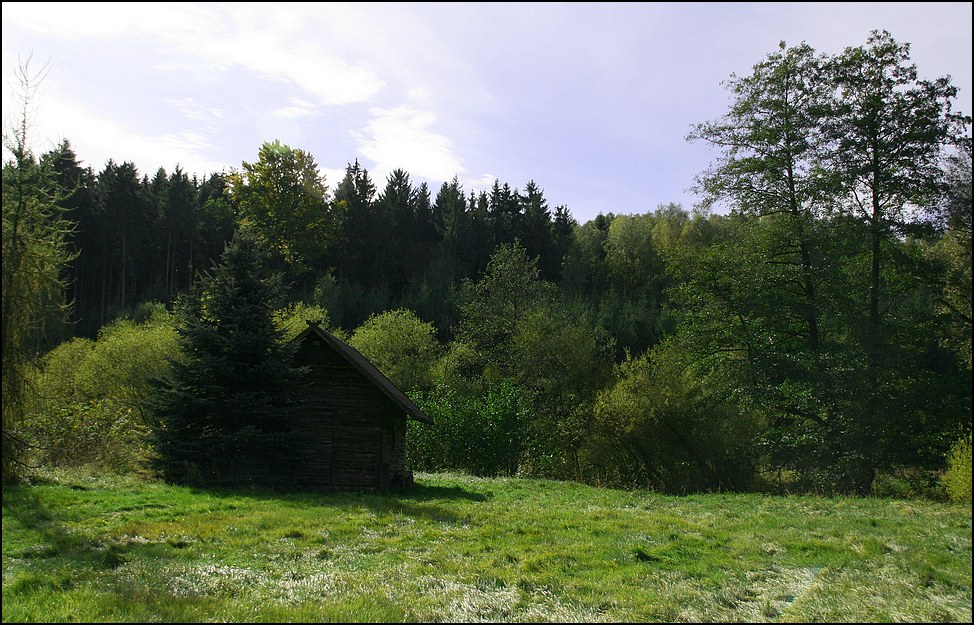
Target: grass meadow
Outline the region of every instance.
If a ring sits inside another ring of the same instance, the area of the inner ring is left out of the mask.
[[[125,477],[107,477],[84,473],[53,472],[3,492],[2,618],[7,622],[419,621],[428,622],[686,622],[972,622],[972,533],[970,505],[914,500],[718,494],[675,497],[646,492],[603,489],[571,483],[513,478],[484,479],[452,474],[418,474],[415,489],[406,495],[365,493],[281,494],[259,491],[202,491]]]

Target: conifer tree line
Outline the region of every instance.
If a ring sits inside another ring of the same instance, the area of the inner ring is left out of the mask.
[[[772,51],[745,76],[732,76],[724,83],[733,101],[723,117],[695,125],[686,138],[713,146],[719,156],[696,180],[704,205],[728,207],[720,211],[669,204],[643,208],[613,207],[581,224],[566,206],[551,207],[536,180],[470,191],[454,178],[433,189],[398,168],[380,182],[355,160],[339,181],[325,181],[312,153],[270,140],[239,168],[198,179],[176,167],[145,175],[133,163],[108,161],[100,171],[83,167],[67,141],[38,159],[64,192],[56,207],[73,226],[63,237],[69,251],[59,276],[72,313],[59,332],[24,332],[38,354],[93,340],[152,301],[168,308],[191,292],[203,271],[226,262],[227,245],[243,235],[266,253],[265,268],[281,278],[284,326],[303,314],[320,316],[426,408],[438,426],[410,431],[410,459],[418,470],[456,469],[482,474],[525,474],[680,492],[768,487],[868,493],[880,475],[903,470],[940,471],[950,448],[971,431],[971,118],[952,109],[958,91],[946,77],[925,81],[910,62],[909,46],[875,31],[865,44],[826,56],[803,44]],[[4,255],[6,296],[8,181],[26,166],[16,161],[4,165]],[[186,443],[163,437],[169,449],[187,449]]]
[[[76,226],[68,241],[78,256],[65,270],[69,300],[73,302],[72,334],[93,337],[102,325],[145,301],[169,302],[190,287],[196,274],[216,261],[237,229],[255,232],[276,251],[274,263],[285,275],[292,299],[328,298],[349,303],[331,313],[349,331],[373,313],[407,304],[423,317],[441,322],[443,333],[451,332],[451,296],[464,280],[478,277],[498,245],[519,241],[539,261],[544,279],[560,281],[563,259],[577,224],[566,206],[550,208],[540,185],[529,180],[521,190],[498,180],[489,191],[466,192],[456,178],[442,184],[434,196],[426,183],[413,184],[407,171],[394,170],[381,189],[357,160],[347,166],[345,177],[331,188],[325,183],[311,154],[276,141],[263,144],[254,163],[245,162],[239,171],[213,174],[202,180],[176,166],[171,173],[160,167],[152,176],[140,173],[134,163],[109,160],[100,171],[82,167],[68,140],[43,156],[57,173],[64,188],[72,190],[63,207]]]

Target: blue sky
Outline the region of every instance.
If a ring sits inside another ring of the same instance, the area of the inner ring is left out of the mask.
[[[733,73],[745,75],[783,40],[790,45],[806,42],[824,54],[863,44],[871,30],[884,29],[911,47],[912,59],[925,79],[949,74],[960,91],[956,109],[972,113],[972,3],[233,3],[72,3],[2,3],[3,116],[6,130],[19,112],[14,71],[25,58],[48,71],[34,100],[32,143],[40,152],[66,137],[83,163],[99,171],[108,158],[133,161],[143,174],[176,167],[202,175],[253,161],[262,142],[276,139],[313,154],[330,188],[336,186],[349,162],[359,159],[380,189],[393,168],[406,169],[415,183],[428,182],[434,194],[442,182],[457,176],[467,192],[488,188],[496,178],[520,189],[531,179],[543,189],[551,207],[565,204],[582,223],[600,212],[643,213],[672,201],[690,208],[698,200],[688,188],[716,155],[708,146],[684,140],[691,125],[719,117],[730,103],[721,82]]]

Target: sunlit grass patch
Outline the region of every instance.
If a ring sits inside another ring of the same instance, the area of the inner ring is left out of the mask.
[[[653,493],[607,490],[570,483],[437,475],[417,475],[417,487],[407,495],[364,493],[300,494],[236,491],[202,491],[129,480],[60,476],[5,494],[3,522],[3,620],[198,621],[231,620],[260,621],[493,622],[907,620],[969,622],[971,599],[971,516],[969,507],[931,502],[748,495],[665,497]]]

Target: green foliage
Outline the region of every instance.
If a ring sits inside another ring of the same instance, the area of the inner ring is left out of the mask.
[[[958,440],[947,455],[947,468],[942,479],[951,501],[966,502],[970,503],[972,499],[972,437],[969,433],[965,438]]]
[[[618,359],[628,352],[642,352],[658,342],[671,329],[664,307],[667,282],[664,259],[661,253],[665,248],[680,244],[680,231],[688,216],[678,204],[658,208],[655,213],[599,216],[594,220],[575,228],[564,262],[562,288],[567,299],[584,305],[598,323],[615,338]]]
[[[614,282],[619,285],[628,293],[654,285],[663,277],[662,260],[657,252],[653,234],[656,221],[653,214],[619,215],[610,224],[605,242],[605,262]]]
[[[170,361],[179,358],[180,354],[176,332],[165,309],[157,309],[154,314],[141,323],[125,319],[114,322],[102,328],[91,352],[78,364],[73,381],[83,400],[109,399],[124,407],[134,411],[139,419],[146,423],[147,417],[145,407],[150,390],[150,380],[168,375]],[[73,349],[65,356],[72,357]]]
[[[600,328],[593,327],[586,319],[572,316],[569,311],[554,308],[544,309],[539,308],[525,315],[513,328],[512,347],[513,360],[508,366],[514,381],[521,387],[550,396],[566,390],[580,396],[591,396],[611,378],[611,353],[613,348],[611,340]]]
[[[462,295],[461,320],[458,337],[484,355],[487,374],[491,379],[501,379],[508,376],[508,370],[512,362],[512,345],[514,330],[525,316],[554,299],[555,288],[553,284],[541,280],[536,258],[528,257],[526,251],[518,242],[498,247],[490,261],[485,272],[477,282],[466,281]]]
[[[592,471],[600,482],[621,486],[648,487],[678,493],[718,490],[747,490],[755,485],[758,462],[755,445],[759,422],[725,401],[689,363],[677,342],[671,340],[664,343],[648,355],[628,359],[619,366],[616,384],[599,395],[595,409],[599,441],[593,446]]]
[[[49,159],[38,162],[30,148],[28,133],[31,123],[29,114],[34,104],[31,100],[43,74],[30,72],[29,61],[17,69],[22,92],[22,115],[10,133],[4,128],[3,141],[4,152],[11,157],[3,162],[2,171],[2,296],[0,357],[2,361],[2,479],[4,484],[16,481],[21,473],[23,453],[22,441],[15,432],[25,414],[30,399],[29,378],[33,359],[49,328],[52,314],[65,311],[63,271],[72,258],[66,241],[73,226],[66,218],[62,203],[68,192],[61,185]]]
[[[168,360],[178,357],[177,335],[171,324],[169,313],[162,306],[147,306],[141,310],[152,310],[151,315],[139,314],[141,321],[133,319],[121,319],[106,325],[100,331],[96,341],[83,338],[75,338],[60,344],[45,355],[36,383],[40,400],[54,402],[81,400],[110,399],[141,412],[150,378],[164,375],[168,370]]]
[[[294,149],[276,140],[262,144],[255,163],[243,162],[242,170],[229,175],[230,197],[240,209],[240,229],[253,233],[282,259],[295,277],[304,275],[326,253],[328,241],[333,237],[336,224],[331,212],[324,180],[312,155],[300,149]]]
[[[169,319],[169,311],[163,303],[156,301],[145,301],[138,304],[125,316],[133,322],[137,324],[144,324],[157,322],[164,319],[168,325]]]
[[[807,43],[789,47],[781,41],[778,51],[771,53],[753,66],[751,75],[733,76],[723,83],[734,98],[728,111],[718,119],[695,125],[687,139],[691,141],[703,140],[722,149],[716,164],[697,177],[698,190],[707,202],[730,200],[734,208],[744,213],[757,215],[786,214],[797,220],[826,210],[828,195],[834,191],[831,173],[815,166],[829,89],[828,79],[823,72],[823,61]]]
[[[179,357],[176,335],[164,306],[149,304],[141,307],[135,312],[142,321],[123,319],[103,327],[96,342],[79,337],[63,343],[45,355],[34,379],[36,395],[23,427],[24,436],[30,441],[33,461],[48,466],[75,466],[89,464],[115,472],[144,470],[149,456],[146,439],[149,424],[146,418],[145,405],[152,378],[165,375],[169,369],[169,361]]]
[[[484,357],[474,346],[458,338],[446,346],[442,356],[432,365],[431,375],[435,384],[449,387],[466,395],[475,395],[479,393],[482,385],[482,373],[484,369]]]
[[[970,373],[972,366],[972,296],[972,223],[972,163],[970,143],[966,148],[959,151],[948,160],[946,191],[937,218],[944,235],[929,249],[928,255],[943,266],[943,288],[937,299],[937,310],[946,322],[947,330],[941,340],[946,347],[954,352]]]
[[[431,426],[410,421],[407,442],[407,456],[414,470],[423,471],[450,470],[485,476],[517,474],[523,460],[529,418],[529,406],[519,391],[511,383],[501,382],[490,385],[479,397],[464,393],[448,386],[438,386],[426,395],[413,394],[413,400],[437,423]]]
[[[435,328],[429,323],[423,322],[411,310],[397,309],[372,316],[352,333],[349,344],[361,353],[395,384],[405,391],[417,390],[426,392],[432,388],[432,366],[439,357],[441,349],[436,337]]]
[[[867,294],[851,335],[864,347],[864,401],[846,436],[861,458],[857,489],[865,492],[876,468],[883,466],[890,456],[889,444],[904,430],[900,417],[903,405],[919,408],[912,417],[925,409],[896,392],[902,387],[912,386],[914,345],[900,339],[921,333],[926,320],[914,318],[906,335],[899,328],[904,299],[910,304],[910,294],[901,289],[922,275],[923,269],[897,263],[887,250],[898,241],[897,234],[912,232],[918,225],[916,207],[931,208],[943,190],[945,149],[969,142],[970,117],[952,110],[958,91],[947,76],[931,80],[921,79],[915,65],[910,62],[909,45],[898,43],[887,31],[873,31],[864,46],[847,48],[826,66],[832,89],[822,133],[827,140],[820,165],[837,176],[844,186],[839,208],[864,234],[870,251],[860,257],[861,289]]]
[[[519,391],[531,417],[518,426],[525,458],[518,460],[522,472],[551,477],[583,479],[579,453],[590,433],[592,398],[611,376],[612,339],[582,314],[559,307],[555,302],[556,287],[540,279],[536,259],[529,258],[518,242],[498,248],[480,281],[466,283],[458,337],[437,367],[437,377],[447,381],[452,392],[478,398],[483,392],[489,397],[499,383]]]
[[[87,466],[112,473],[144,473],[152,453],[147,442],[149,429],[136,411],[111,399],[95,399],[89,401],[61,402],[48,404],[43,410],[33,413],[25,420],[24,431],[30,444],[31,460],[41,466],[68,468]]]
[[[671,323],[663,309],[663,296],[659,290],[649,287],[628,295],[625,290],[612,285],[595,303],[593,314],[599,326],[603,327],[614,337],[616,344],[616,359],[622,359],[627,353],[640,353],[652,347],[666,334],[672,330]]]
[[[40,368],[35,372],[37,392],[34,405],[35,409],[49,403],[56,404],[96,399],[88,394],[88,389],[82,386],[79,373],[95,349],[96,343],[90,339],[75,337],[59,345],[46,354]]]
[[[689,139],[703,139],[723,150],[717,164],[698,178],[709,201],[730,201],[738,236],[698,253],[669,260],[679,285],[675,300],[681,323],[681,339],[728,402],[766,416],[765,445],[772,468],[799,470],[815,489],[869,493],[877,471],[903,462],[930,462],[938,437],[956,427],[957,414],[970,413],[970,384],[956,384],[957,366],[943,363],[942,351],[929,337],[941,335],[930,302],[938,300],[936,272],[903,234],[920,229],[917,208],[930,209],[942,184],[944,148],[961,142],[971,119],[950,110],[957,91],[946,78],[921,81],[909,58],[909,46],[896,43],[887,32],[872,32],[865,47],[851,47],[835,57],[818,56],[805,44],[789,49],[784,43],[743,78],[733,77],[727,84],[734,97],[729,112],[718,120],[696,126]],[[970,333],[970,319],[955,340]]]
[[[274,324],[274,314],[282,294],[279,274],[269,274],[263,249],[253,235],[241,234],[227,247],[220,264],[198,281],[190,295],[180,301],[176,311],[182,359],[173,361],[170,375],[156,383],[150,404],[153,417],[153,440],[158,456],[155,466],[167,480],[179,483],[280,486],[287,484],[291,462],[301,461],[293,451],[294,425],[289,419],[294,400],[290,392],[299,372],[292,367],[294,344],[284,342],[284,332]]]
[[[308,321],[317,322],[319,326],[325,329],[330,329],[329,313],[327,309],[315,304],[309,304],[302,302],[295,302],[274,312],[274,324],[282,331],[284,340],[290,341],[308,328]]]
[[[595,394],[611,381],[613,342],[605,331],[593,325],[585,318],[551,307],[530,312],[515,326],[512,341],[512,361],[508,367],[511,378],[530,403],[532,418],[526,430],[528,455],[523,473],[548,477],[583,480],[585,475],[580,459],[581,452],[592,434],[592,408]]]
[[[585,320],[553,308],[538,308],[525,314],[512,328],[511,342],[506,348],[512,359],[503,365],[489,364],[481,351],[461,340],[454,341],[434,367],[434,377],[440,384],[421,401],[437,424],[430,428],[417,424],[419,438],[411,441],[416,450],[409,455],[411,462],[421,459],[418,467],[470,471],[481,475],[518,474],[582,480],[586,477],[579,457],[592,434],[592,403],[596,393],[612,378],[612,339]]]
[[[166,377],[172,359],[178,380],[161,393],[169,410],[172,460],[166,470],[190,481],[186,454],[210,458],[270,438],[259,482],[288,434],[246,421],[285,424],[287,390],[262,385],[290,377],[271,340],[293,339],[312,318],[347,339],[403,388],[416,390],[445,425],[441,436],[419,424],[414,449],[423,467],[447,467],[484,474],[515,473],[678,491],[753,487],[757,474],[772,475],[782,489],[866,493],[926,492],[959,428],[971,427],[971,213],[970,118],[952,111],[956,90],[947,78],[923,81],[909,61],[909,47],[875,31],[865,45],[824,57],[805,44],[781,47],[726,84],[732,100],[725,115],[694,127],[690,137],[720,148],[716,162],[697,180],[705,208],[691,213],[672,203],[645,214],[603,214],[580,226],[563,205],[550,210],[541,188],[533,179],[521,191],[497,180],[489,191],[464,193],[458,178],[442,185],[433,203],[426,183],[414,187],[407,172],[394,170],[380,193],[360,163],[349,164],[331,199],[312,156],[274,140],[238,171],[197,182],[180,170],[143,176],[132,163],[109,162],[98,175],[82,166],[66,144],[36,161],[25,147],[26,123],[8,139],[15,158],[4,166],[4,476],[22,433],[44,441],[71,436],[96,449],[83,421],[112,438],[114,423],[136,418],[146,401],[148,377]],[[271,248],[266,267],[284,273],[293,305],[273,311],[273,328],[264,324],[265,304],[246,299],[245,291],[262,291],[252,275],[216,276],[207,289],[197,288],[179,305],[183,344],[163,319],[164,302],[187,290],[195,269],[216,258],[237,228]],[[67,299],[77,304],[81,339],[60,345],[39,368],[33,358],[60,340],[58,306]],[[196,465],[189,473],[215,483],[236,471],[224,462],[221,477]],[[264,348],[276,364],[262,370],[245,361]],[[67,247],[83,250],[80,262],[56,269]],[[646,547],[641,558],[667,560],[667,549]],[[8,426],[26,414],[36,428],[15,430]],[[63,208],[82,224],[68,233]],[[718,204],[732,209],[728,216],[708,212]],[[127,321],[104,322],[127,310]],[[612,380],[612,356],[622,364]]]
[[[393,298],[385,288],[368,288],[347,280],[338,281],[331,272],[319,278],[313,290],[312,301],[314,305],[329,311],[329,319],[332,326],[343,331],[350,331],[362,324],[372,315],[390,309],[393,305]]]
[[[568,252],[564,260],[561,286],[566,292],[589,299],[598,298],[608,286],[608,271],[605,265],[605,243],[609,226],[605,222],[609,220],[600,214],[601,220],[591,220],[572,229]]]
[[[943,501],[947,499],[946,491],[942,482],[943,471],[914,466],[898,466],[884,471],[878,472],[870,496],[909,500]],[[783,492],[791,492],[791,485],[785,481],[781,483],[773,483],[772,486],[784,486]]]

